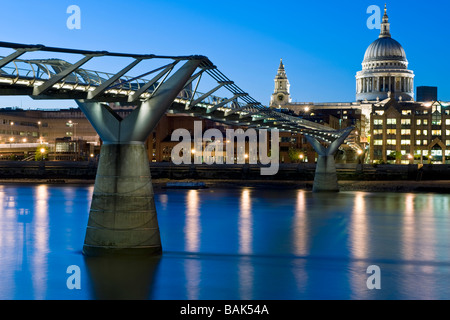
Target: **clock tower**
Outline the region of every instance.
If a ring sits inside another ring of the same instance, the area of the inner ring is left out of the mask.
[[[274,92],[271,97],[270,106],[274,108],[278,108],[290,103],[291,101],[289,90],[290,86],[289,81],[288,81],[282,59],[280,59],[280,64],[277,73],[274,80],[275,86]]]

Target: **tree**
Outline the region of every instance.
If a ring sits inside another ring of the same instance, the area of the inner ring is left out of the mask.
[[[48,159],[48,155],[49,147],[46,145],[39,145],[36,150],[35,157],[35,161],[42,161],[46,159]]]
[[[288,153],[289,157],[291,162],[296,162],[300,161],[300,155],[306,156],[304,150],[302,150],[295,148],[289,148]]]

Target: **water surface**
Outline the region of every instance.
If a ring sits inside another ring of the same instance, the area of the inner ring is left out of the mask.
[[[266,299],[270,300],[325,299],[450,299],[450,240],[449,195],[435,194],[342,192],[338,194],[316,194],[302,190],[293,190],[249,188],[186,190],[157,190],[155,196],[164,253],[159,259],[86,259],[81,253],[93,186],[55,185],[19,185],[7,184],[0,187],[0,299],[100,299],[104,298],[175,299]],[[368,277],[367,268],[372,265],[380,266],[381,273],[381,290],[368,290],[366,283]],[[67,289],[67,268],[73,265],[80,267],[81,289]]]

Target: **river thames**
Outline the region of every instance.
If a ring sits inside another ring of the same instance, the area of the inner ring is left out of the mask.
[[[234,300],[368,299],[450,299],[450,224],[449,205],[450,195],[433,193],[393,193],[345,192],[326,194],[294,189],[237,187],[190,190],[156,189],[155,197],[164,254],[160,258],[130,259],[85,258],[81,253],[93,189],[92,185],[3,184],[0,188],[0,299],[75,299]],[[369,289],[367,267],[379,266],[379,278],[381,289]],[[69,289],[70,266],[79,268],[80,288]]]

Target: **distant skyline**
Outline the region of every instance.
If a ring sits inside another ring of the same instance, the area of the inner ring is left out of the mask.
[[[291,86],[290,91],[293,102],[351,102],[355,100],[355,74],[360,70],[365,51],[378,36],[380,30],[367,28],[367,21],[371,15],[366,8],[375,4],[382,9],[386,1],[278,1],[208,1],[204,0],[178,1],[167,0],[151,1],[138,0],[124,1],[91,1],[83,0],[33,1],[17,0],[2,3],[1,35],[0,41],[36,44],[40,43],[49,46],[136,53],[151,53],[167,55],[182,55],[199,54],[207,56],[221,71],[262,104],[268,105],[274,86],[274,79],[281,57]],[[415,72],[415,86],[437,86],[439,100],[450,101],[450,65],[448,61],[450,27],[447,17],[450,11],[450,2],[431,0],[425,2],[417,0],[405,1],[387,1],[392,37],[404,47],[409,64],[409,69]],[[0,107],[16,106],[42,108],[76,107],[75,101],[35,101],[27,97],[0,97]],[[70,15],[66,12],[69,5],[78,5],[81,11],[81,29],[68,30],[66,23]],[[109,66],[101,65],[97,70],[108,72]],[[3,49],[0,55],[9,54]]]

